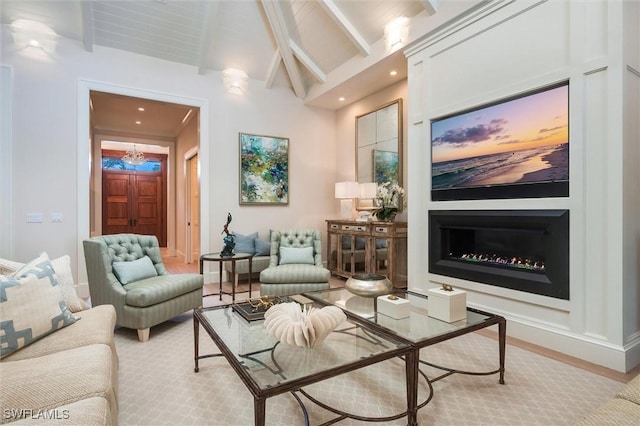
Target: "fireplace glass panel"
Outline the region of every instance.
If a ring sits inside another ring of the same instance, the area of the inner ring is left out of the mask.
[[[467,263],[473,263],[493,267],[509,269],[524,269],[538,273],[544,273],[545,251],[544,240],[545,236],[543,231],[539,230],[500,228],[480,228],[453,227],[441,229],[444,235],[442,239],[444,258]]]

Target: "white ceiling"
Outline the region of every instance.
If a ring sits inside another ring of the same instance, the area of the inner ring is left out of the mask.
[[[0,22],[7,25],[18,19],[28,19],[48,25],[59,35],[81,42],[85,50],[91,52],[95,46],[103,46],[193,66],[193,72],[202,74],[232,68],[244,70],[251,79],[263,81],[266,87],[287,86],[308,105],[336,110],[406,77],[406,60],[400,50],[388,54],[384,48],[384,27],[398,16],[423,21],[437,14],[438,3],[449,0],[149,0],[118,1],[110,0],[42,0],[1,0],[0,5]],[[452,0],[458,3],[466,3],[467,9],[479,0]],[[103,99],[93,98],[95,113],[102,113],[97,108]],[[392,68],[399,72],[394,78],[388,75]],[[183,117],[184,111],[175,111],[173,115]],[[347,101],[339,102],[339,96],[344,96]]]

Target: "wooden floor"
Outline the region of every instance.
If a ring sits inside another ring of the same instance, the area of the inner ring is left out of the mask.
[[[537,345],[515,338],[507,337],[507,342],[513,345],[565,363],[624,383],[628,382],[640,373],[640,365],[627,373],[623,373],[607,368]],[[199,273],[199,263],[196,261],[190,264],[184,263],[183,257],[179,256],[168,256],[166,249],[161,249],[163,257],[163,261],[167,270],[172,273]],[[330,287],[341,287],[344,283],[343,279],[331,276]],[[490,330],[481,330],[477,333],[496,339],[497,339],[497,333]],[[252,296],[256,298],[259,294],[259,284],[252,286]],[[236,292],[248,291],[248,284],[242,282]],[[204,292],[216,290],[218,284],[207,284]],[[223,289],[230,291],[230,284],[225,283]],[[211,303],[215,304],[219,297],[214,297]],[[238,298],[246,298],[246,294]]]

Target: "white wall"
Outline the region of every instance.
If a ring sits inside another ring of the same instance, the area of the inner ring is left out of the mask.
[[[479,21],[445,29],[448,37],[430,36],[407,50],[409,73],[409,183],[410,187],[409,222],[412,230],[409,237],[409,284],[415,291],[424,291],[445,282],[467,290],[469,304],[505,316],[508,320],[508,334],[617,370],[626,371],[640,363],[638,310],[640,305],[638,261],[640,257],[638,119],[639,110],[638,79],[638,31],[639,15],[637,2],[518,1],[505,4],[493,4]],[[430,163],[430,120],[445,115],[565,80],[570,79],[570,197],[554,199],[492,200],[430,202],[430,169],[421,165]],[[432,209],[570,209],[570,301],[565,301],[428,273],[427,211]]]
[[[10,258],[12,254],[11,239],[12,234],[11,229],[12,200],[11,193],[11,119],[12,115],[11,111],[12,93],[12,72],[11,68],[4,66],[0,66],[0,200],[9,200],[9,202],[3,201],[0,210],[0,257]]]
[[[28,57],[13,48],[7,27],[2,26],[2,64],[13,68],[12,167],[12,258],[25,262],[45,249],[52,257],[67,253],[75,260],[79,251],[78,246],[85,221],[88,235],[88,207],[77,204],[84,196],[76,191],[88,184],[78,179],[88,179],[89,149],[83,145],[88,135],[78,135],[78,116],[89,114],[82,110],[89,102],[79,97],[80,88],[92,84],[135,89],[153,94],[193,99],[197,103],[207,106],[209,128],[200,131],[208,135],[206,155],[200,159],[207,192],[201,199],[209,201],[208,216],[201,219],[212,230],[201,244],[212,251],[222,248],[220,232],[228,211],[235,217],[230,229],[240,232],[260,231],[263,237],[271,228],[306,227],[325,228],[324,219],[335,216],[333,189],[335,170],[335,112],[309,108],[288,89],[265,89],[262,82],[250,81],[246,96],[231,95],[223,91],[221,73],[215,72],[199,75],[196,68],[96,46],[93,53],[83,51],[82,44],[61,37],[56,52],[38,57]],[[290,202],[288,206],[239,206],[239,159],[238,132],[249,132],[290,138]],[[42,212],[46,218],[42,224],[27,224],[24,219],[27,212]],[[50,223],[50,212],[63,212],[63,223]]]

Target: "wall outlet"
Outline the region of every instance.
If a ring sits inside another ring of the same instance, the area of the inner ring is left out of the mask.
[[[60,212],[54,212],[53,214],[52,212],[50,218],[51,222],[62,222],[63,220],[63,214]]]
[[[42,223],[43,221],[43,214],[41,213],[27,213],[26,218],[26,222],[29,223]]]

